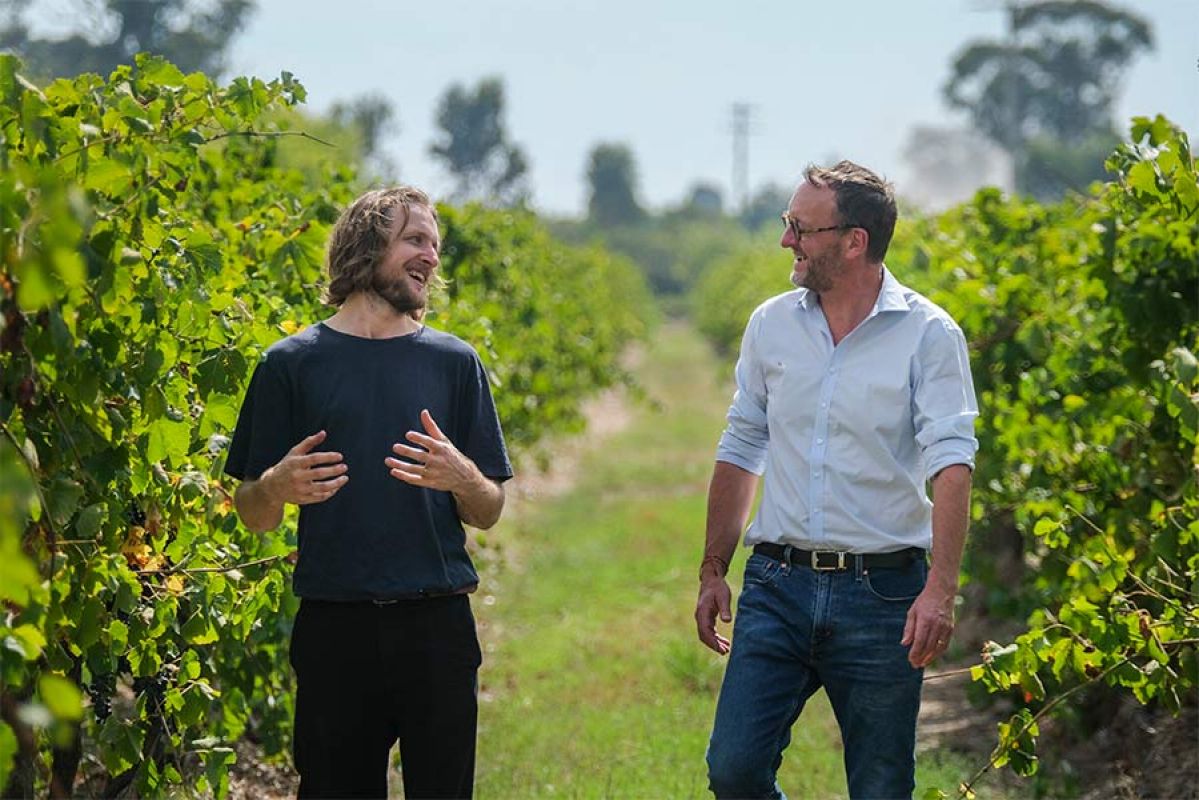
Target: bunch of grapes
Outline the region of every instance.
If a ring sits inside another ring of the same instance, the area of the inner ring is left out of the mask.
[[[163,699],[168,685],[168,681],[164,673],[160,672],[152,676],[135,678],[132,687],[134,692],[144,696],[146,704],[147,713],[153,713],[162,707]]]
[[[112,697],[116,684],[116,675],[112,671],[94,676],[87,688],[97,720],[101,723],[105,722],[111,714]]]
[[[135,501],[130,503],[125,514],[126,521],[132,526],[137,526],[144,527],[146,523],[146,515],[143,509]]]

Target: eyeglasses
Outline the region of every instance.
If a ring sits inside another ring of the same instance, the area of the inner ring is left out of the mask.
[[[800,240],[805,236],[833,230],[847,230],[862,227],[858,225],[848,224],[841,224],[808,229],[801,228],[799,222],[785,213],[781,215],[781,219],[785,227],[790,230],[796,239]]]

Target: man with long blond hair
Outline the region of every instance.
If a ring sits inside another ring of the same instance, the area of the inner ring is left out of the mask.
[[[389,751],[398,740],[405,792],[408,797],[468,797],[472,795],[477,715],[477,671],[482,659],[468,597],[479,581],[465,546],[463,523],[487,529],[499,519],[504,503],[503,482],[513,475],[485,371],[476,352],[460,339],[422,324],[430,288],[437,283],[441,241],[435,207],[424,193],[408,186],[367,192],[343,212],[330,238],[324,300],[338,310],[331,317],[271,346],[256,369],[241,410],[225,469],[241,482],[233,498],[242,521],[255,531],[277,528],[287,503],[300,506],[294,591],[301,599],[289,652],[297,680],[294,749],[301,797],[386,797]]]

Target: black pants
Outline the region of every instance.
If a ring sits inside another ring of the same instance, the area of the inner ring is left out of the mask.
[[[299,798],[387,798],[388,752],[398,738],[406,798],[463,798],[472,796],[477,718],[477,670],[482,660],[473,617],[466,594],[382,605],[302,600],[293,631],[289,657],[297,676],[294,756],[300,777]]]

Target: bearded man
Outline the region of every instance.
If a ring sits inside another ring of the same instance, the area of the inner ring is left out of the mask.
[[[485,371],[476,352],[461,339],[422,324],[430,288],[438,279],[440,239],[436,209],[423,192],[404,186],[367,192],[344,211],[331,234],[324,301],[338,310],[331,317],[272,345],[255,371],[240,413],[224,471],[241,481],[233,498],[241,520],[253,531],[269,531],[280,525],[286,503],[300,506],[294,589],[300,600],[289,651],[297,682],[294,746],[300,797],[387,797],[388,752],[398,739],[406,797],[468,797],[472,795],[477,721],[477,672],[482,657],[468,597],[479,578],[466,550],[463,523],[485,529],[497,522],[504,504],[503,482],[513,475]]]
[[[710,485],[706,540],[695,616],[699,640],[720,654],[730,653],[708,751],[710,788],[718,798],[783,798],[776,776],[793,726],[813,692],[824,688],[841,729],[848,791],[852,798],[910,798],[914,785],[916,723],[924,667],[946,650],[953,627],[953,611],[969,511],[971,477],[977,444],[973,431],[977,410],[964,334],[943,310],[897,281],[883,263],[898,215],[892,187],[868,169],[846,160],[830,168],[811,167],[789,203],[780,245],[794,254],[791,277],[798,290],[769,299],[752,313],[745,332],[736,371],[737,386]],[[731,644],[715,625],[733,620],[726,572],[748,519],[760,475],[765,477],[760,509],[743,537],[750,548]]]

